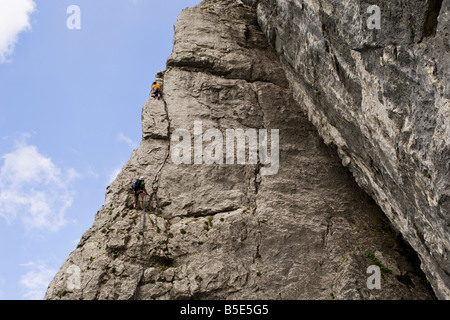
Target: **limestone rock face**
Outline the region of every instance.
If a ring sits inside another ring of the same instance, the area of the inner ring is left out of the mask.
[[[272,45],[278,52],[292,88],[295,100],[318,130],[325,142],[336,146],[343,163],[353,174],[358,184],[371,195],[396,227],[419,254],[424,270],[439,298],[450,299],[450,234],[449,230],[450,198],[450,103],[450,76],[449,25],[450,0],[379,1],[380,29],[368,27],[376,16],[371,1],[337,0],[264,0],[258,7],[259,22]]]
[[[283,66],[258,24],[255,1],[207,1],[182,12],[175,27],[174,49],[167,62],[167,69],[156,76],[164,88],[163,100],[149,99],[142,110],[143,140],[107,191],[105,204],[97,214],[93,225],[83,236],[75,251],[71,253],[49,286],[45,299],[433,299],[434,295],[421,272],[418,258],[374,202],[356,183],[350,172],[343,166],[335,150],[326,146],[316,129],[302,112]],[[253,134],[258,138],[258,161],[244,164],[238,162],[238,147],[233,157],[226,154],[229,130],[243,129],[250,137],[245,144],[248,157]],[[129,190],[133,181],[142,174],[146,177],[146,187],[150,195],[145,201],[146,211],[129,209],[135,198]],[[368,289],[367,267],[378,264],[381,271],[381,289]],[[260,145],[267,146],[272,160],[279,150],[279,169],[269,174],[276,161],[268,162]],[[180,145],[192,145],[191,151],[179,152]],[[202,140],[203,158],[198,157],[199,144]],[[275,130],[279,130],[279,149],[274,148],[277,144]],[[211,157],[219,163],[206,163]],[[180,132],[187,134],[180,140]],[[185,163],[177,164],[182,157]]]

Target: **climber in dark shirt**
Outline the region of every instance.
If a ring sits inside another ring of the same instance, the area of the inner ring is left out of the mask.
[[[133,184],[132,188],[134,191],[135,201],[133,205],[133,210],[134,208],[135,210],[139,203],[140,210],[143,210],[144,208],[143,200],[145,195],[149,195],[145,187],[145,183],[143,175]]]

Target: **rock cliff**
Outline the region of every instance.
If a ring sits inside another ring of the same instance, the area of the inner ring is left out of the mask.
[[[64,263],[47,290],[45,299],[433,299],[434,295],[420,268],[420,260],[397,229],[404,230],[387,219],[378,205],[359,187],[351,173],[344,167],[336,149],[342,154],[342,146],[333,147],[334,137],[313,126],[316,121],[301,95],[301,84],[283,54],[276,34],[284,28],[277,19],[277,7],[290,1],[263,1],[256,12],[257,1],[222,1],[206,0],[194,8],[184,9],[175,27],[174,49],[167,61],[167,68],[155,77],[163,86],[164,94],[161,100],[150,98],[143,107],[142,118],[143,140],[107,191],[105,204],[96,215],[94,224],[83,236],[77,247]],[[144,176],[149,194],[145,202],[146,211],[129,209],[135,198],[129,188],[138,176]],[[240,129],[249,136],[244,142],[246,157],[242,164],[238,139],[236,148],[227,149],[231,130]],[[378,265],[381,271],[381,289],[369,289],[367,285],[367,267]],[[373,190],[360,181],[353,153],[348,150],[346,164],[353,172],[358,182],[373,195]],[[331,77],[320,66],[316,71],[304,70],[326,77]],[[254,135],[258,138],[255,162],[252,144]],[[354,130],[354,138],[363,144],[364,137]],[[270,45],[259,24],[263,26],[274,47]],[[328,88],[337,92],[341,88],[330,83]],[[349,128],[357,126],[347,117]],[[298,55],[299,63],[308,61]],[[336,121],[345,122],[336,115]]]
[[[449,23],[450,0],[371,1],[337,0],[265,0],[258,7],[258,16],[261,27],[279,54],[294,94],[294,99],[316,127],[326,143],[336,145],[344,166],[350,169],[359,185],[374,199],[419,255],[428,278],[440,298],[450,299],[450,233],[449,229],[450,199],[450,85]],[[380,19],[375,29],[371,25],[377,14]],[[379,4],[377,13],[370,6]]]

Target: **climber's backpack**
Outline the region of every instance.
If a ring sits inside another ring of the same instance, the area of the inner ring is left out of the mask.
[[[143,181],[141,180],[136,180],[132,186],[132,188],[134,191],[138,191],[142,189]]]

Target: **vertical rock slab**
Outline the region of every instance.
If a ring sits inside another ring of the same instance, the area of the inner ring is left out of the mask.
[[[445,299],[450,298],[450,234],[449,230],[450,198],[450,124],[450,86],[449,22],[450,0],[392,1],[377,2],[380,15],[380,29],[368,29],[368,20],[374,18],[373,1],[333,0],[264,0],[258,4],[258,20],[268,39],[279,54],[293,91],[295,100],[318,130],[325,142],[336,146],[343,164],[349,168],[359,185],[373,197],[396,227],[419,254],[423,269],[439,297]]]

